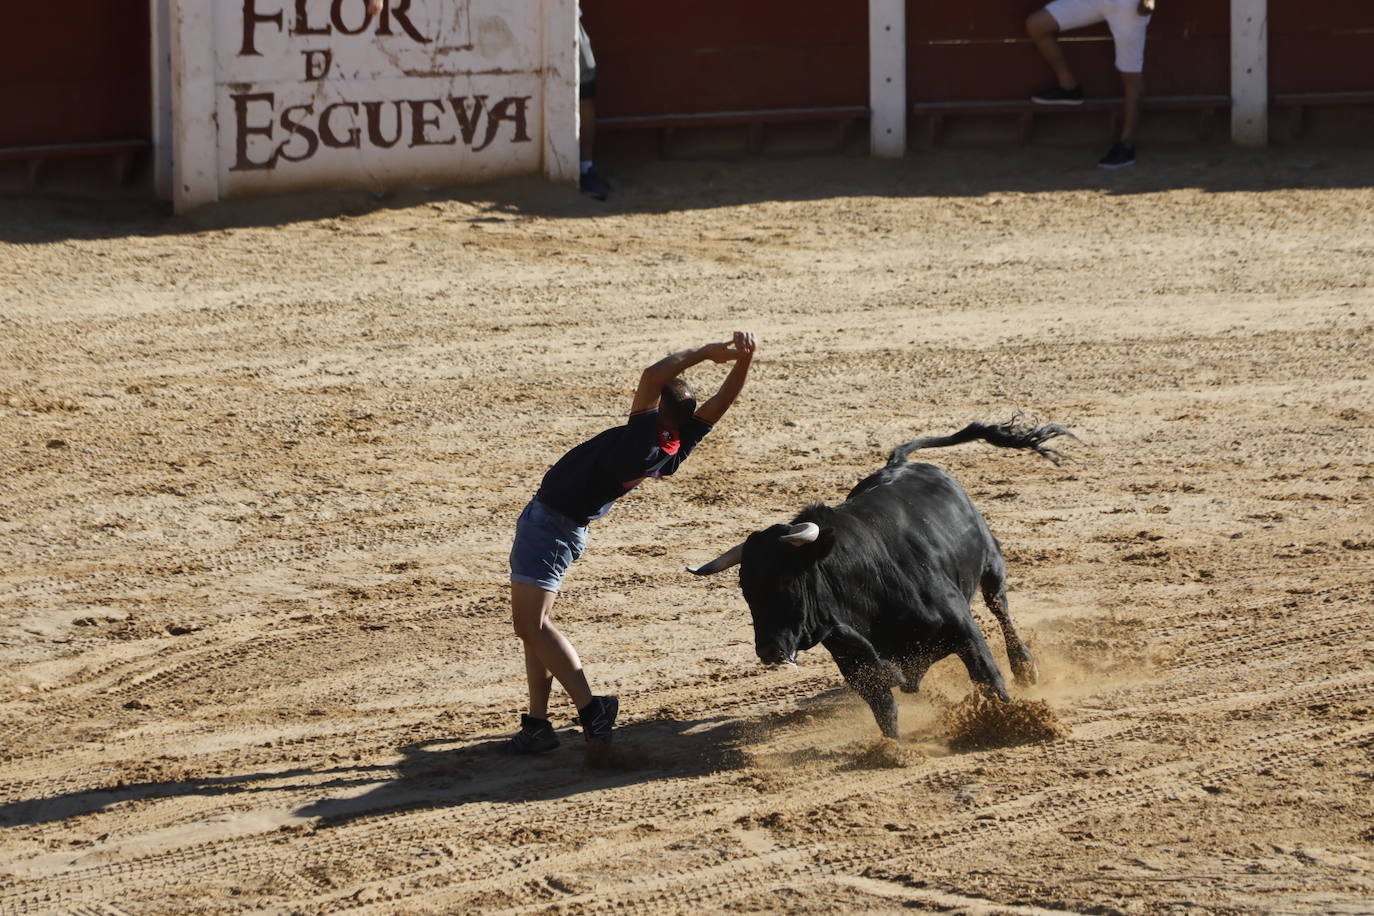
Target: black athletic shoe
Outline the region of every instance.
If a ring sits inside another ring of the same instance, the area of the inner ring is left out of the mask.
[[[1084,95],[1081,87],[1075,87],[1071,89],[1065,89],[1056,85],[1032,94],[1031,99],[1035,103],[1047,105],[1081,105],[1084,101]]]
[[[612,741],[612,731],[618,711],[618,698],[614,696],[594,696],[591,702],[579,710],[579,719],[582,725],[585,738],[589,740],[599,740],[607,742]]]
[[[534,718],[526,714],[521,714],[521,730],[499,746],[502,753],[524,755],[537,754],[553,750],[560,746],[560,741],[551,724],[547,719]]]
[[[1134,145],[1118,141],[1099,161],[1097,167],[1105,169],[1117,169],[1133,165],[1136,161]]]
[[[602,179],[596,169],[593,167],[580,174],[580,191],[598,201],[605,201],[609,193],[609,187]]]

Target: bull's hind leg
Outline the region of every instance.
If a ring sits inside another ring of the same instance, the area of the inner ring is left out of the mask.
[[[1009,699],[1003,679],[984,637],[981,629],[972,612],[966,595],[951,583],[947,583],[943,587],[935,586],[925,597],[930,606],[939,610],[944,625],[934,643],[957,654],[965,666],[971,679],[986,695],[1005,701]]]
[[[993,558],[980,581],[981,591],[985,602],[999,623],[1003,634],[1009,661],[1016,684],[1021,687],[1028,687],[1038,682],[1038,670],[1031,653],[1016,631],[1009,614],[1005,584],[1006,580],[1005,562],[999,552]]]

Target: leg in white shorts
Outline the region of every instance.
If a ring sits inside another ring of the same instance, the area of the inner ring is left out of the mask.
[[[1106,21],[1113,37],[1116,53],[1116,69],[1123,73],[1142,73],[1143,67],[1146,29],[1151,17],[1138,15],[1136,0],[1054,0],[1044,8],[1052,17],[1063,32]]]

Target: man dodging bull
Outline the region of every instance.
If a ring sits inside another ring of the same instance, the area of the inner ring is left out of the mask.
[[[602,432],[565,453],[546,473],[537,492],[519,517],[510,557],[513,626],[522,643],[529,691],[529,711],[521,716],[521,730],[501,746],[507,753],[532,754],[553,750],[561,743],[547,717],[552,683],[556,678],[573,701],[589,748],[603,749],[610,741],[619,706],[617,697],[593,695],[578,653],[553,623],[552,612],[564,575],[586,546],[589,523],[607,514],[616,500],[646,479],[672,476],[735,401],[745,385],[757,345],[753,333],[734,332],[732,339],[670,354],[642,371],[626,423]],[[714,396],[698,407],[694,392],[681,375],[687,368],[708,361],[734,364]]]

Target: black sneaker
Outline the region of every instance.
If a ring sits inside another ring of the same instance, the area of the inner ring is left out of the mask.
[[[591,167],[580,175],[580,191],[598,201],[605,201],[609,193],[609,187],[601,178],[595,168]]]
[[[1097,167],[1105,169],[1117,169],[1133,165],[1136,161],[1134,145],[1118,141],[1099,161]]]
[[[521,730],[499,746],[502,753],[525,755],[541,753],[553,750],[560,746],[560,741],[551,724],[547,719],[534,718],[526,714],[521,714]]]
[[[618,698],[614,696],[594,696],[591,702],[578,711],[579,717],[586,739],[604,741],[609,743],[612,739],[612,731],[618,711]]]
[[[1081,105],[1084,101],[1084,95],[1081,86],[1068,89],[1056,85],[1032,94],[1031,99],[1035,103],[1047,105]]]

